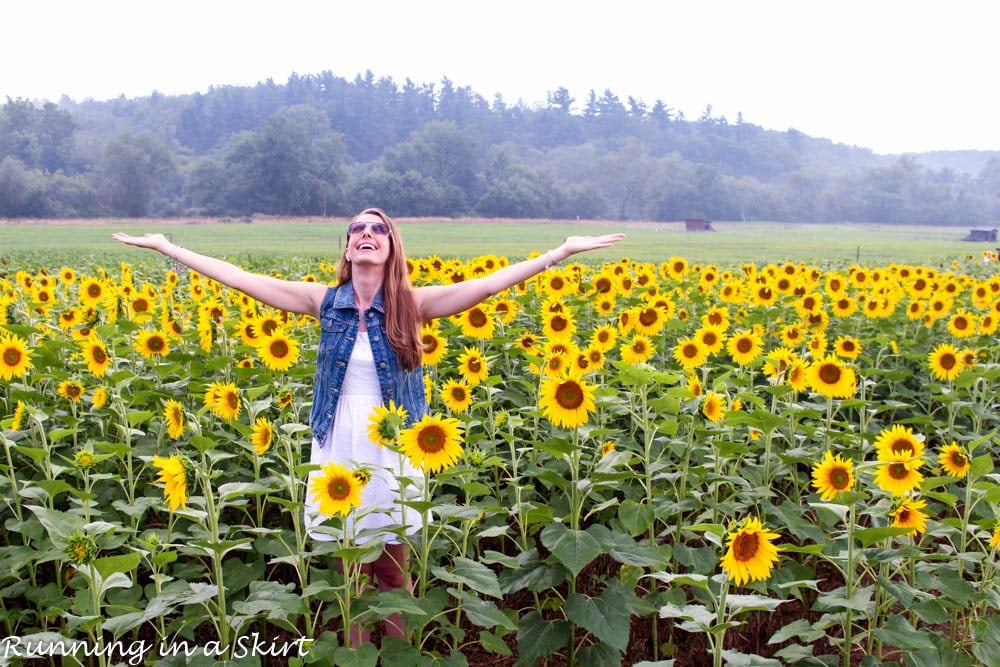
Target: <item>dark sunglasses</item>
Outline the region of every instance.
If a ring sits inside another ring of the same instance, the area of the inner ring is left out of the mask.
[[[381,236],[390,236],[390,229],[388,224],[384,222],[371,222],[369,223],[357,221],[350,224],[347,230],[349,236],[361,233],[363,233],[366,227],[370,227],[371,231],[375,234]]]

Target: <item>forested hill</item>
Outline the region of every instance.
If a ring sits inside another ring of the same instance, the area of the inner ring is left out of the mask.
[[[366,205],[379,205],[395,216],[470,216],[571,219],[857,221],[994,226],[1000,218],[1000,152],[886,156],[797,132],[767,130],[741,117],[715,116],[709,104],[697,119],[674,112],[667,100],[644,101],[609,90],[575,99],[566,88],[555,89],[544,103],[528,104],[484,97],[445,78],[439,83],[399,82],[367,72],[350,80],[326,72],[248,87],[218,86],[204,93],[45,103],[9,98],[0,110],[0,217],[168,216],[347,215]]]

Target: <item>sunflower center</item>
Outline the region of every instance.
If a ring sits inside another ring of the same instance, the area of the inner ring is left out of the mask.
[[[22,354],[20,350],[12,347],[9,347],[4,350],[3,359],[4,364],[9,367],[15,367],[19,365],[22,359]]]
[[[286,341],[282,340],[276,340],[271,343],[270,348],[271,355],[277,358],[283,358],[289,355],[289,347]]]
[[[682,354],[685,358],[692,359],[696,358],[698,355],[698,346],[690,343],[683,346],[682,350]]]
[[[952,452],[950,458],[952,465],[956,468],[964,468],[967,464],[967,459],[963,453],[957,452]]]
[[[963,318],[956,318],[954,322],[954,327],[959,330],[964,330],[968,328],[968,321]]]
[[[451,396],[454,401],[460,402],[465,400],[467,395],[463,387],[453,387],[451,391]]]
[[[226,401],[230,409],[236,410],[239,406],[239,400],[237,396],[234,392],[228,392],[226,395]]]
[[[335,500],[340,501],[344,500],[350,496],[351,486],[347,479],[339,476],[330,479],[327,486],[327,490],[330,497]]]
[[[584,402],[584,394],[579,384],[572,380],[568,380],[560,384],[555,394],[555,399],[561,408],[568,410],[574,410],[579,408]]]
[[[433,425],[420,430],[417,440],[417,444],[422,451],[427,454],[433,454],[443,450],[447,441],[446,434],[439,426]]]
[[[906,524],[910,519],[911,515],[911,511],[906,508],[901,508],[897,514],[897,520],[901,523]]]
[[[914,452],[913,444],[909,441],[904,439],[893,441],[890,448],[893,453],[908,453],[912,455]]]
[[[563,278],[556,276],[551,280],[550,284],[553,289],[557,290],[561,290],[565,284]]]
[[[957,357],[950,353],[945,353],[939,358],[939,363],[942,368],[946,370],[950,370],[954,368],[957,364]]]
[[[481,369],[481,363],[479,359],[470,359],[468,362],[468,367],[470,371],[474,373],[478,373]]]
[[[714,332],[707,332],[702,336],[702,341],[708,346],[715,345],[718,339]]]
[[[90,298],[95,298],[95,299],[101,295],[102,290],[100,286],[95,284],[90,284],[87,289],[87,293]]]
[[[647,308],[640,313],[639,320],[643,325],[648,326],[655,324],[658,320],[658,314],[656,310],[652,308]]]
[[[909,473],[908,467],[903,462],[897,462],[893,463],[889,463],[887,471],[889,476],[896,480],[903,480],[907,478]]]
[[[611,283],[609,279],[605,278],[601,278],[596,281],[595,286],[597,293],[608,293],[611,289]]]
[[[133,310],[138,313],[141,312],[146,312],[149,308],[148,302],[144,299],[137,299],[133,304]]]
[[[736,346],[737,351],[744,354],[751,352],[753,348],[753,341],[747,338],[742,338],[737,341]]]
[[[478,328],[486,326],[488,319],[483,311],[479,309],[475,309],[470,312],[468,320],[472,326]]]
[[[151,351],[156,352],[160,352],[164,349],[165,345],[165,341],[161,337],[157,336],[153,336],[148,339],[148,347]]]
[[[104,350],[100,347],[95,347],[92,351],[92,358],[96,363],[101,364],[105,363],[108,358]]]
[[[830,486],[839,491],[842,491],[847,489],[850,483],[850,475],[846,469],[838,467],[831,470],[829,474],[829,480]]]
[[[638,354],[642,354],[646,352],[646,347],[645,342],[641,340],[636,340],[638,341],[633,342],[632,347],[633,351]]]
[[[741,533],[735,537],[732,545],[734,558],[738,561],[744,562],[753,559],[760,547],[758,536],[754,534]]]
[[[423,343],[425,352],[430,353],[434,352],[438,348],[438,343],[437,338],[429,334],[425,334],[422,338],[422,343]]]
[[[842,374],[841,369],[835,364],[823,364],[819,370],[818,376],[823,383],[829,385],[835,385],[840,381]]]

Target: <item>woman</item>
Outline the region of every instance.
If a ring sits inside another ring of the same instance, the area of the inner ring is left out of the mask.
[[[159,233],[137,237],[115,232],[111,238],[129,245],[153,249],[192,269],[276,309],[315,316],[323,327],[318,351],[310,425],[313,437],[310,463],[323,464],[332,461],[369,468],[372,476],[363,492],[363,507],[377,510],[364,513],[353,530],[379,529],[403,523],[398,507],[399,482],[391,470],[398,470],[399,456],[368,441],[367,424],[374,407],[393,402],[406,410],[409,424],[422,418],[427,409],[421,365],[421,323],[462,312],[577,253],[613,245],[624,236],[618,233],[599,236],[569,236],[561,245],[537,257],[509,265],[483,277],[452,284],[411,288],[402,243],[394,223],[381,209],[369,208],[356,215],[348,226],[346,248],[338,266],[338,286],[332,287],[320,283],[291,281],[250,273],[229,263],[176,246]],[[394,533],[367,530],[367,535],[378,534],[385,543],[383,553],[368,569],[382,590],[409,587],[405,548]],[[401,618],[391,616],[385,623],[388,636],[406,637]],[[311,529],[322,521],[313,498],[306,504],[306,525]],[[412,510],[407,517],[407,531],[415,530],[422,518]],[[310,531],[314,539],[331,539],[326,534]],[[412,477],[421,474],[412,467],[402,472]]]

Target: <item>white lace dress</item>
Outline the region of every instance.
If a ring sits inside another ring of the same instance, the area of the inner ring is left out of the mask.
[[[340,463],[352,469],[364,466],[370,470],[371,478],[362,491],[362,506],[351,511],[345,526],[348,533],[355,535],[359,544],[377,537],[388,543],[399,543],[399,536],[391,532],[359,534],[362,530],[401,526],[405,522],[410,535],[423,525],[421,515],[411,507],[400,509],[398,476],[401,470],[411,481],[405,486],[408,499],[416,500],[422,497],[424,478],[422,472],[414,468],[407,459],[391,449],[371,442],[367,434],[369,421],[374,409],[382,404],[379,384],[367,331],[358,331],[338,401],[333,423],[322,446],[315,438],[312,443],[310,463],[321,465],[330,462]],[[314,528],[326,521],[308,490],[305,508],[305,526],[313,540],[328,541],[334,539],[330,534],[315,532]],[[309,476],[318,475],[322,471],[313,471]],[[331,521],[330,525],[338,525],[340,521]],[[353,516],[361,514],[356,521]]]

